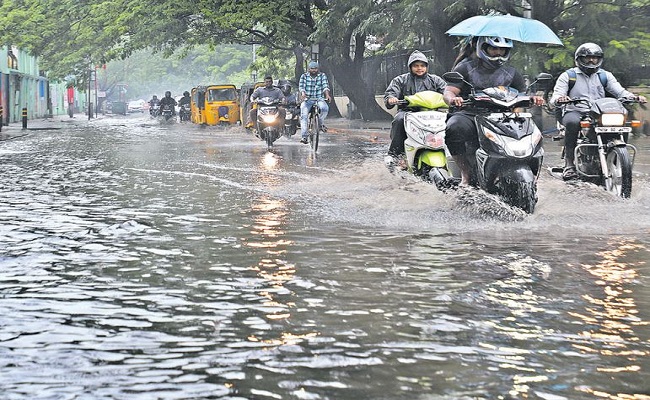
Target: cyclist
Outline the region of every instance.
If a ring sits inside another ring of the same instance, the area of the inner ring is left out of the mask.
[[[306,144],[308,143],[307,133],[309,112],[313,104],[317,103],[320,109],[320,125],[322,130],[326,132],[326,128],[323,123],[329,111],[328,104],[331,100],[328,78],[324,73],[319,72],[319,64],[315,61],[311,61],[308,66],[308,71],[301,75],[299,82],[299,88],[301,103],[301,143]]]

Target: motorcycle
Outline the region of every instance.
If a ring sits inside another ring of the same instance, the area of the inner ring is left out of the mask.
[[[156,103],[154,104],[152,104],[149,109],[150,115],[151,118],[155,118],[160,115],[160,104]]]
[[[291,103],[287,105],[286,110],[284,126],[284,133],[287,138],[289,138],[295,134],[297,130],[300,125],[300,109],[299,105],[293,104]]]
[[[537,200],[537,182],[541,168],[544,153],[542,147],[542,134],[533,120],[532,114],[528,112],[520,112],[517,108],[527,108],[532,105],[530,96],[521,94],[514,88],[501,86],[488,88],[478,91],[457,72],[447,72],[442,76],[447,82],[464,83],[471,87],[471,93],[460,108],[472,112],[478,133],[479,147],[475,152],[474,157],[469,157],[473,180],[479,187],[489,193],[497,195],[508,204],[521,209],[527,213],[533,213]],[[540,83],[553,81],[550,74],[542,73],[529,86]]]
[[[577,143],[574,153],[577,174],[580,180],[597,184],[603,186],[607,191],[623,198],[629,198],[632,190],[632,171],[637,148],[626,141],[633,128],[641,127],[641,121],[635,120],[627,121],[627,114],[626,105],[638,103],[638,98],[624,98],[618,99],[605,97],[592,102],[586,99],[572,99],[566,102],[558,103],[563,107],[569,104],[583,104],[590,109],[584,114],[581,120]],[[562,178],[562,167],[551,167],[550,171],[553,176]],[[564,159],[564,147],[562,153]]]
[[[457,185],[461,181],[453,176],[449,162],[449,155],[445,145],[445,133],[448,105],[444,102],[442,94],[432,91],[424,91],[406,97],[398,102],[398,107],[405,109],[404,120],[404,125],[407,137],[404,144],[408,172],[420,177],[424,180],[435,184],[439,190],[444,191]],[[393,161],[388,158],[387,163]]]
[[[165,122],[169,121],[173,118],[174,114],[173,110],[173,106],[168,104],[166,104],[161,108],[160,113],[160,115]]]
[[[257,106],[257,125],[256,136],[266,142],[268,150],[272,149],[273,144],[282,134],[284,130],[284,121],[280,121],[279,100],[268,97],[264,97],[256,100]]]
[[[190,105],[189,103],[185,103],[180,106],[179,111],[179,118],[180,122],[190,121],[191,119],[191,110]]]

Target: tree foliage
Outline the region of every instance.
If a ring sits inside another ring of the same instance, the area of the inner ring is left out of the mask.
[[[458,40],[443,33],[455,24],[469,17],[493,12],[523,16],[525,11],[522,0],[285,0],[280,2],[264,0],[200,0],[189,2],[162,0],[4,0],[0,8],[0,43],[24,48],[41,58],[42,66],[53,77],[61,77],[87,69],[91,65],[126,58],[143,49],[169,57],[192,54],[198,60],[197,52],[209,55],[226,44],[257,45],[260,52],[254,67],[258,72],[297,78],[309,57],[311,44],[319,44],[319,57],[324,70],[352,99],[369,119],[382,115],[374,101],[374,92],[364,73],[364,62],[369,56],[411,51],[415,49],[432,51],[432,72],[440,73],[450,68],[457,51]],[[650,61],[650,34],[646,31],[650,21],[650,0],[529,0],[533,17],[547,24],[561,37],[566,46],[517,45],[512,63],[531,74],[546,70],[555,74],[573,65],[573,50],[586,40],[598,43],[605,49],[606,59],[605,66],[628,83],[635,68]],[[210,73],[229,72],[231,67],[242,68],[236,58],[224,64],[205,66]]]

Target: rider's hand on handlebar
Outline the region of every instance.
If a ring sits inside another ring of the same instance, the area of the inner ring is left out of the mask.
[[[570,101],[572,99],[568,96],[562,96],[558,98],[556,102],[558,104],[566,103]]]
[[[530,100],[533,104],[537,106],[541,106],[543,105],[545,101],[544,101],[543,97],[539,96],[532,96],[531,95]]]
[[[463,98],[458,96],[454,97],[453,96],[450,100],[450,105],[461,107],[463,104]]]
[[[387,102],[389,105],[393,105],[397,104],[399,100],[395,97],[388,97]]]
[[[637,97],[638,102],[642,104],[648,103],[647,102],[647,100],[645,96],[641,96],[641,95]]]

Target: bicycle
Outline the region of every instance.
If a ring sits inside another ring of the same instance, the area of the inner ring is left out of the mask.
[[[316,152],[318,148],[320,129],[321,131],[320,112],[320,108],[317,101],[312,106],[309,112],[308,119],[308,141],[312,150]]]

